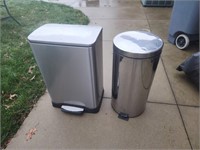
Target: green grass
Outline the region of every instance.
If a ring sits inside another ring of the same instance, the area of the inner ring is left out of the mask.
[[[89,21],[88,18],[79,11],[65,5],[53,4],[48,3],[39,1],[27,0],[8,0],[8,6],[11,13],[22,25],[20,26],[11,19],[1,21],[1,108],[1,145],[5,146],[8,141],[16,132],[19,128],[23,121],[39,98],[43,94],[45,90],[45,86],[33,56],[32,52],[29,45],[27,41],[27,37],[33,30],[42,25],[46,23],[88,24]],[[32,73],[28,71],[31,66],[36,66],[36,67],[32,69]],[[1,16],[5,16],[6,14],[1,8]],[[30,79],[35,76],[33,80]]]

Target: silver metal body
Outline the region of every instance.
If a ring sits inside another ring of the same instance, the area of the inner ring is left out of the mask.
[[[62,105],[66,105],[84,108],[90,112],[97,112],[100,107],[101,102],[103,94],[103,80],[102,57],[102,28],[93,26],[69,25],[52,24],[48,24],[41,27],[32,33],[28,38],[36,60],[39,67],[52,100],[53,105],[59,107]]]
[[[113,69],[112,92],[112,106],[115,111],[120,114],[121,113],[126,114],[130,117],[135,117],[141,114],[145,109],[146,103],[151,86],[157,66],[163,45],[162,40],[156,36],[148,32],[136,31],[132,31],[128,32],[125,32],[118,35],[114,38],[113,43]]]

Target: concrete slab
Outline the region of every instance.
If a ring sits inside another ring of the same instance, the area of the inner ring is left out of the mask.
[[[114,37],[118,34],[122,32],[135,30],[150,29],[147,20],[128,20],[112,19],[106,20],[108,19],[92,19],[90,23],[90,24],[99,25],[103,27],[103,40],[110,40],[112,41]]]
[[[75,8],[84,7],[132,7],[136,5],[140,7],[141,7],[140,2],[140,0],[116,0],[118,1],[114,0],[42,0],[45,1],[54,3],[58,3],[67,5]]]
[[[77,148],[86,149],[95,149],[99,148],[104,149],[121,149],[146,148],[159,149],[163,148],[176,149],[190,149],[190,147],[176,106],[156,104],[148,104],[145,112],[140,117],[129,119],[129,121],[125,121],[117,118],[117,114],[112,110],[109,99],[104,99],[99,113],[95,114],[85,114],[81,116],[70,115],[62,112],[58,109],[51,106],[49,95],[45,94],[39,101],[37,105],[26,119],[17,133],[8,146],[7,149],[79,149]],[[37,128],[36,132],[30,141],[26,141],[26,133],[33,127]]]
[[[104,85],[104,97],[111,98],[111,92],[112,76],[112,71],[113,55],[112,41],[104,41],[103,44],[103,74],[104,74],[103,78],[104,82],[103,81]]]
[[[78,7],[132,7],[136,5],[140,7],[141,7],[140,2],[139,0],[116,0],[118,1],[114,0],[82,0],[80,1],[81,5]]]
[[[116,8],[112,7],[106,8],[107,7],[97,8],[92,7],[84,8],[77,8],[80,10],[92,20],[93,19],[116,19],[129,20],[133,19],[138,20],[145,20],[146,18],[145,14],[142,8],[138,7],[134,6],[136,7],[129,7],[125,8],[125,7]]]
[[[144,11],[146,15],[148,20],[170,20],[172,9],[171,7],[144,7]]]
[[[166,43],[163,50],[162,55],[162,59],[168,76],[178,104],[195,106],[199,106],[199,93],[198,89],[194,85],[187,77],[183,72],[180,72],[175,69],[189,56],[191,56],[195,51],[196,53],[198,48],[196,46],[190,47],[187,50],[183,51],[180,50],[175,47],[174,45]]]
[[[135,7],[133,6],[141,7],[140,0],[99,0],[99,1],[100,3],[100,5],[98,6],[103,7]],[[97,1],[98,1],[98,0],[95,0]]]
[[[167,20],[148,20],[151,31],[153,33],[158,36],[166,43],[168,43],[168,35],[169,21]]]
[[[200,149],[200,128],[199,130],[200,126],[199,117],[200,109],[196,107],[190,107],[180,106],[180,108],[184,122],[190,139],[193,149]]]
[[[175,104],[175,100],[168,81],[163,65],[162,61],[160,59],[156,72],[156,74],[155,74],[151,89],[149,94],[148,101],[155,102],[166,103]]]

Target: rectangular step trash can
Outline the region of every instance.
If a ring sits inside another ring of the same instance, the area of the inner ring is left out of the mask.
[[[100,108],[103,95],[103,86],[102,43],[102,27],[96,26],[77,25],[55,24],[47,24],[40,27],[31,33],[28,37],[29,42],[38,65],[42,75],[51,98],[53,106],[57,107],[61,107],[65,111],[74,113],[91,112],[98,112]]]
[[[158,37],[151,33],[146,31],[129,31],[118,34],[114,39],[113,42],[113,62],[112,85],[112,102],[111,104],[114,110],[118,113],[120,118],[124,117],[128,118],[129,117],[134,117],[138,116],[144,112],[146,105],[146,103],[149,93],[154,76],[159,60],[163,45],[163,41]]]

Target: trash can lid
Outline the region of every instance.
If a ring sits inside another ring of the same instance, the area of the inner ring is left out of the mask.
[[[113,50],[115,50],[119,53],[127,57],[136,58],[147,58],[152,57],[156,55],[161,53],[163,45],[163,41],[157,36],[147,31],[129,31],[121,33],[114,37],[113,43],[115,47],[117,47],[118,48]]]
[[[98,36],[102,29],[102,27],[98,26],[78,25],[58,24],[45,24],[34,31],[28,36],[28,40],[31,42],[40,43],[51,44],[68,45],[87,46],[94,44]]]

